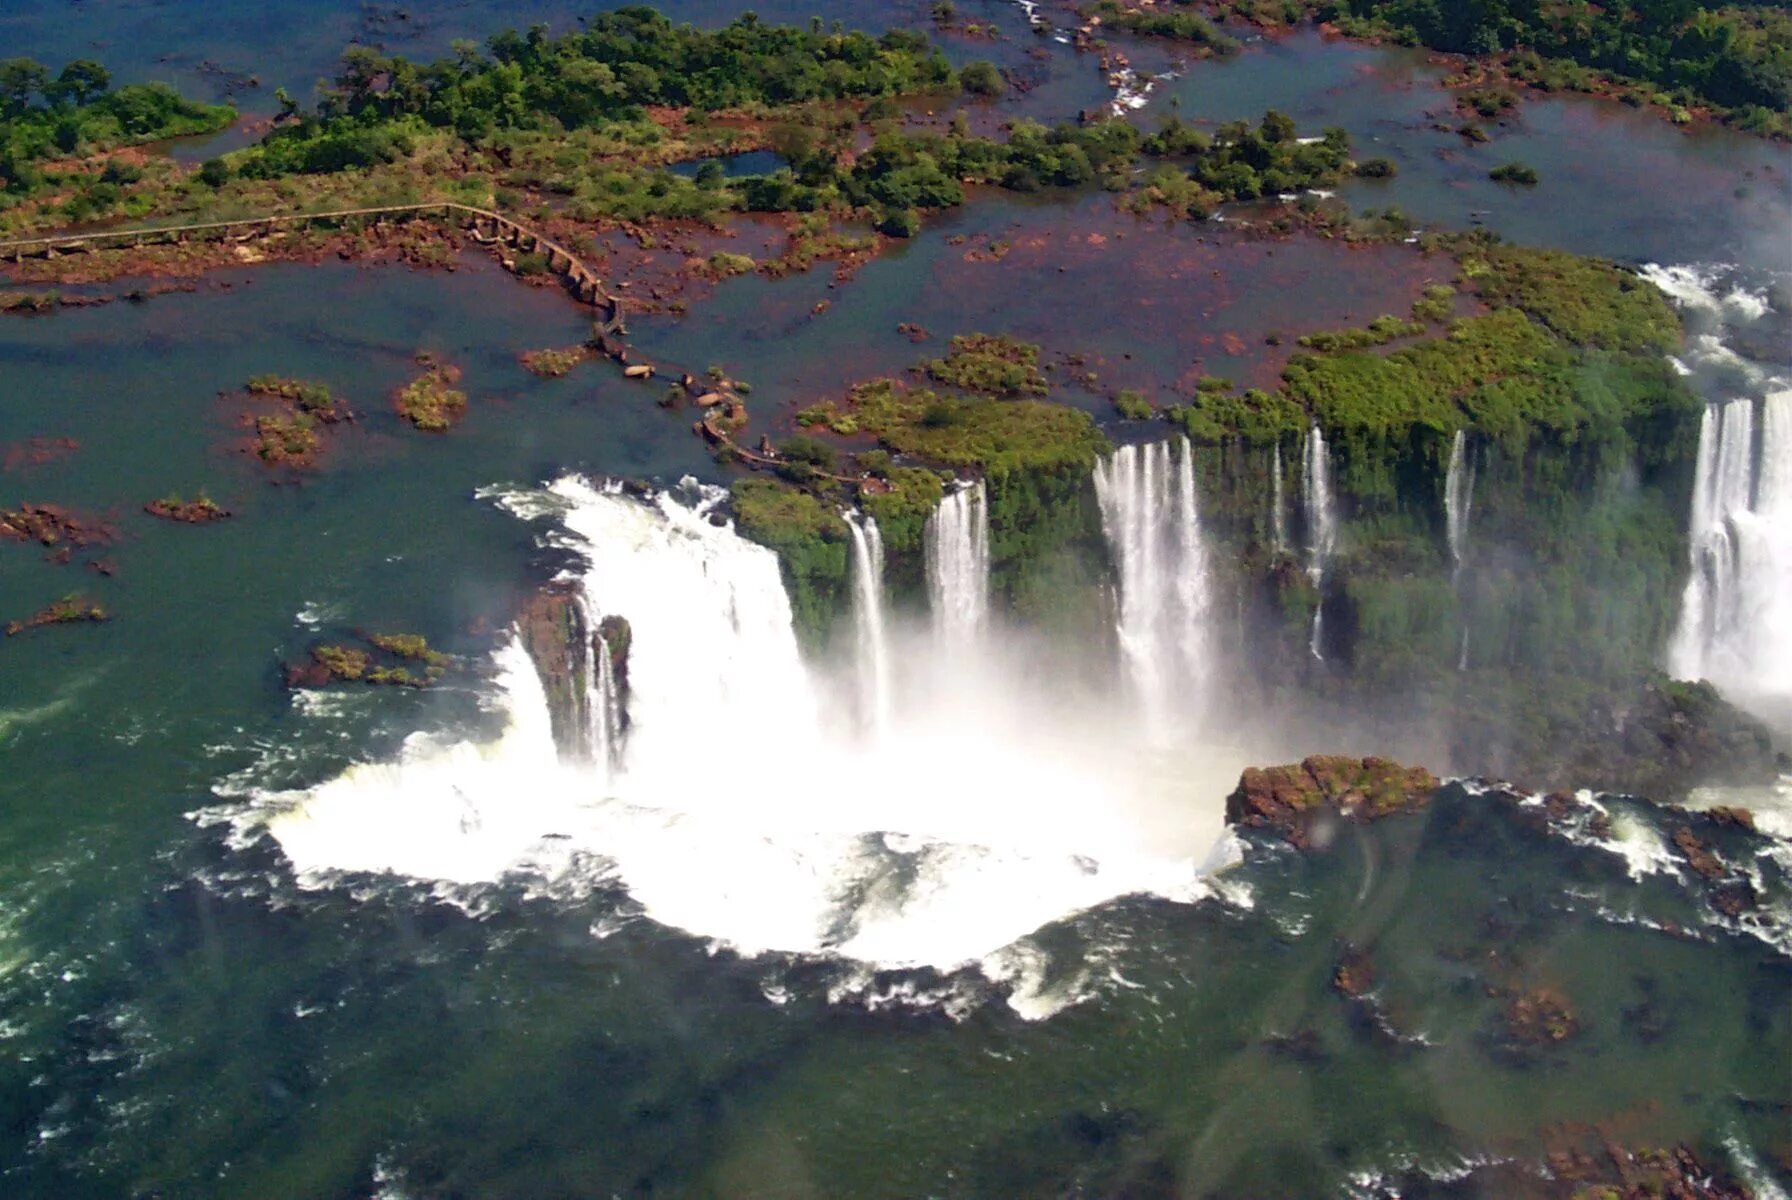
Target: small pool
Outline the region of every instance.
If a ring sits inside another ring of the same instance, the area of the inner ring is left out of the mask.
[[[720,164],[726,178],[736,178],[760,175],[769,175],[787,165],[781,156],[769,150],[756,150],[727,155],[688,160],[671,164],[668,168],[672,173],[687,177],[694,177],[704,164],[712,161]]]

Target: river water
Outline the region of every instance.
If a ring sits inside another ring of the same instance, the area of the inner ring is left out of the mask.
[[[1408,1174],[1445,1178],[1471,1161],[1540,1159],[1552,1122],[1611,1120],[1629,1145],[1691,1140],[1759,1180],[1782,1155],[1791,1023],[1784,840],[1736,838],[1723,848],[1753,871],[1766,917],[1726,918],[1668,849],[1661,817],[1644,802],[1610,801],[1616,850],[1456,790],[1421,817],[1354,832],[1323,857],[1220,838],[1217,802],[1247,757],[1239,746],[1172,746],[1064,705],[1097,747],[1054,741],[1065,762],[1114,761],[1096,778],[1035,778],[951,737],[1020,747],[1055,689],[1024,674],[1026,650],[989,635],[1000,704],[967,706],[956,729],[906,730],[869,796],[855,794],[811,720],[808,746],[776,743],[772,709],[735,729],[662,693],[658,791],[561,804],[554,779],[498,766],[534,702],[501,627],[530,580],[568,569],[625,603],[649,561],[623,552],[663,520],[632,500],[597,501],[581,477],[717,478],[685,416],[596,366],[547,382],[521,370],[518,351],[579,341],[587,323],[565,300],[469,259],[452,276],[334,265],[231,271],[190,294],[0,323],[0,443],[73,437],[80,449],[51,463],[7,459],[0,496],[72,505],[118,526],[107,575],[0,545],[0,616],[21,616],[72,590],[96,595],[115,619],[0,642],[0,1181],[9,1195],[294,1197],[607,1195],[858,1196],[1390,1194]],[[1418,254],[1243,243],[1211,227],[1109,241],[1099,196],[1059,205],[1000,197],[971,206],[837,290],[821,270],[785,281],[733,280],[685,320],[640,321],[643,349],[752,380],[756,408],[772,413],[921,354],[894,325],[1011,332],[1091,352],[1105,379],[1130,385],[1209,373],[1274,379],[1263,338],[1403,310],[1431,273]],[[1161,83],[1145,109],[1220,120],[1282,106],[1304,125],[1340,123],[1402,164],[1394,182],[1351,184],[1346,200],[1638,262],[1728,264],[1754,288],[1785,270],[1786,149],[1581,100],[1539,101],[1484,148],[1421,128],[1439,93],[1422,59],[1299,36]],[[222,15],[204,5],[26,2],[0,16],[5,45],[50,61],[94,51],[128,76],[191,79],[204,58],[302,90],[362,22],[361,6],[292,4]],[[295,484],[240,453],[243,381],[266,371],[326,380],[364,416]],[[356,630],[420,632],[464,662],[442,688],[287,692],[277,664]],[[450,436],[418,435],[391,415],[389,397],[425,349],[462,367],[472,410]],[[562,5],[470,4],[421,15],[394,49],[423,52],[504,23],[565,19]],[[1561,1046],[1515,1042],[1505,1018],[1509,997],[1539,987],[1571,996],[1581,1028]],[[1092,66],[1057,48],[1028,104],[1065,116],[1104,97]],[[427,789],[355,790],[356,765],[450,761],[427,820],[403,813]],[[204,487],[238,516],[194,528],[142,516],[145,500]],[[1379,978],[1370,1004],[1347,1004],[1328,987],[1343,945],[1372,947]],[[431,853],[527,821],[526,851],[477,862]],[[1015,5],[961,3],[1010,31],[992,53],[1018,65],[1033,42]],[[922,615],[893,613],[897,687],[914,689]],[[875,901],[930,880],[941,907],[879,926]],[[1513,194],[1480,179],[1508,156],[1538,165],[1542,187]],[[841,9],[846,20],[919,19],[914,4]],[[779,901],[777,937],[743,901]],[[1009,242],[999,263],[965,261],[968,248]],[[554,479],[584,506],[539,500]],[[802,890],[846,862],[845,886]],[[1276,749],[1314,750],[1287,728]],[[1091,329],[1090,308],[1126,315]]]

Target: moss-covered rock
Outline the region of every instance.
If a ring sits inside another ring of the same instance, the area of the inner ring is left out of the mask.
[[[445,432],[461,419],[467,408],[467,394],[457,388],[461,375],[459,367],[432,361],[425,356],[419,359],[426,368],[421,374],[396,392],[394,401],[398,414],[421,431]]]
[[[731,490],[737,529],[743,536],[776,552],[792,605],[793,617],[800,635],[812,644],[825,640],[837,615],[843,611],[849,595],[850,533],[839,511],[809,492],[781,482],[759,479],[738,480]]]
[[[1425,767],[1409,768],[1390,760],[1374,757],[1311,756],[1299,763],[1267,768],[1248,768],[1226,803],[1226,823],[1239,827],[1275,830],[1299,846],[1312,845],[1315,824],[1328,816],[1360,821],[1374,820],[1425,806],[1441,782]]]
[[[4,629],[9,638],[31,629],[54,625],[80,623],[96,623],[108,620],[110,616],[99,603],[81,594],[68,594],[29,617],[9,621]]]

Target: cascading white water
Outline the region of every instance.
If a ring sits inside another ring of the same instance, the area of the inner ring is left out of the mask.
[[[532,519],[554,517],[588,564],[581,581],[590,610],[629,619],[629,736],[610,775],[556,755],[544,688],[517,641],[499,649],[495,707],[506,717],[503,735],[488,743],[416,734],[397,762],[360,765],[311,789],[256,794],[237,822],[271,832],[307,886],[327,886],[346,872],[387,873],[464,888],[507,879],[574,898],[603,883],[620,887],[645,916],[741,951],[827,956],[882,968],[979,965],[993,977],[1024,979],[1043,952],[1024,939],[1035,930],[1123,894],[1195,899],[1223,826],[1219,802],[1243,765],[1242,752],[1201,752],[1167,768],[1110,702],[1078,703],[1025,686],[992,655],[935,689],[903,689],[885,735],[866,740],[825,720],[824,692],[800,654],[775,555],[709,520],[711,501],[642,500],[567,478],[546,491],[507,494],[505,506]],[[1013,1001],[1035,1017],[1075,998],[1075,990]],[[929,636],[901,648],[901,657],[926,656],[937,643]],[[1193,498],[1177,486],[1167,496],[1177,506]]]
[[[583,731],[583,749],[592,764],[607,773],[614,764],[617,750],[617,735],[620,716],[613,662],[608,643],[599,632],[599,620],[586,600],[581,598],[579,602],[583,631],[576,648],[581,657],[579,676],[586,683],[578,714]]]
[[[963,647],[974,644],[982,635],[988,623],[989,568],[987,495],[982,481],[959,487],[945,496],[924,530],[927,577],[935,630],[942,642]]]
[[[1675,301],[1688,335],[1675,369],[1710,402],[1702,417],[1688,534],[1690,570],[1666,656],[1669,671],[1680,678],[1707,678],[1772,722],[1792,732],[1792,707],[1792,384],[1774,363],[1748,358],[1747,347],[1773,331],[1760,326],[1773,307],[1765,275],[1755,268],[1731,264],[1649,265],[1640,272]]]
[[[1460,594],[1461,575],[1464,567],[1476,474],[1474,463],[1468,456],[1466,431],[1458,429],[1454,435],[1445,488],[1446,535],[1453,566],[1452,581]],[[1467,670],[1469,658],[1470,628],[1465,616],[1461,630],[1457,670]]]
[[[1323,661],[1323,586],[1326,568],[1336,546],[1338,532],[1330,470],[1329,455],[1321,429],[1315,423],[1306,438],[1303,496],[1308,533],[1308,575],[1315,588],[1321,590],[1321,599],[1315,606],[1309,638],[1309,650],[1314,658]]]
[[[1109,547],[1120,573],[1119,639],[1129,680],[1153,739],[1162,739],[1176,730],[1176,716],[1197,715],[1203,687],[1210,673],[1208,632],[1212,587],[1209,558],[1202,538],[1195,493],[1192,450],[1186,438],[1177,438],[1174,454],[1168,441],[1122,447],[1094,468],[1094,482]]]
[[[1475,469],[1467,454],[1465,430],[1458,429],[1454,435],[1446,479],[1445,500],[1447,542],[1454,566],[1459,569],[1463,564],[1468,536],[1475,480]]]
[[[1279,440],[1273,449],[1272,472],[1272,515],[1273,549],[1278,557],[1287,553],[1288,544],[1283,461]]]
[[[855,512],[846,514],[852,540],[853,556],[853,610],[856,638],[855,666],[859,683],[861,723],[873,736],[888,728],[892,709],[891,659],[884,593],[884,548],[881,533],[873,517]]]
[[[1762,403],[1758,426],[1755,401],[1739,399],[1709,406],[1703,415],[1689,528],[1691,567],[1669,656],[1670,671],[1680,678],[1707,678],[1748,695],[1792,694],[1792,389],[1771,392]]]
[[[596,663],[596,685],[593,746],[595,759],[608,770],[616,767],[620,754],[622,714],[614,663],[614,650],[608,638],[600,633],[594,640]]]

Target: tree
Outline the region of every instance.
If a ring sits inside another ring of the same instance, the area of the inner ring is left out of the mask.
[[[45,94],[52,103],[72,102],[76,106],[84,105],[104,94],[111,86],[111,74],[97,61],[83,59],[72,61],[63,67],[54,83],[45,87]]]
[[[713,158],[702,162],[695,175],[695,185],[703,190],[714,190],[720,188],[725,181],[726,173],[721,163]]]
[[[43,91],[49,80],[48,71],[43,65],[31,59],[19,57],[0,61],[0,109],[6,116],[17,116],[29,106],[34,95]]]
[[[961,88],[968,94],[986,96],[998,96],[1006,90],[1006,82],[998,69],[992,64],[986,61],[978,61],[967,65],[960,73]]]

